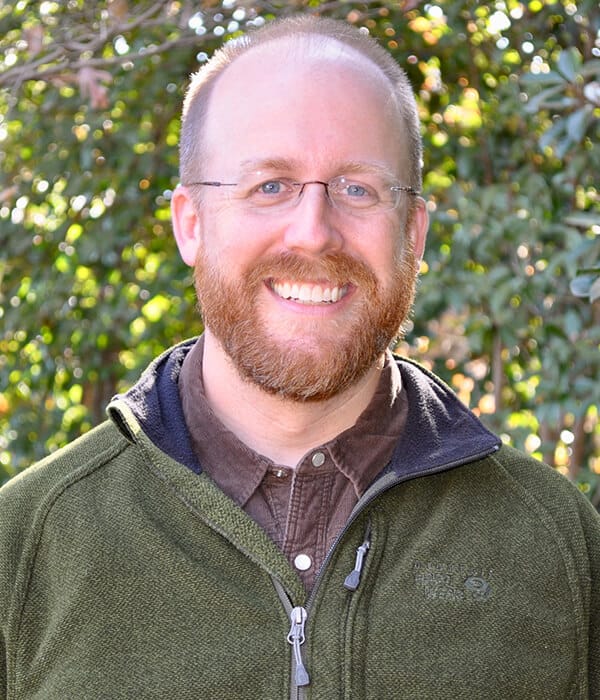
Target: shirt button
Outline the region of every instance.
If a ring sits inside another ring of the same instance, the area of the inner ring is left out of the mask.
[[[294,567],[300,571],[307,571],[312,565],[312,560],[310,556],[306,554],[298,554],[294,559]]]
[[[313,455],[311,459],[312,465],[315,467],[319,467],[323,465],[325,461],[325,456],[323,452],[318,451],[313,454]]]

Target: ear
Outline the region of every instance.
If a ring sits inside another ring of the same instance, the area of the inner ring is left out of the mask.
[[[425,200],[418,196],[417,199],[408,232],[412,239],[416,258],[420,261],[423,257],[429,222],[429,216]]]
[[[201,236],[201,230],[197,208],[193,203],[189,189],[179,184],[173,193],[171,201],[171,208],[173,232],[181,257],[186,264],[192,267],[195,263]]]

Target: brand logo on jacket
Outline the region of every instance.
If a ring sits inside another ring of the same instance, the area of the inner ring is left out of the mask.
[[[413,576],[416,587],[427,599],[454,602],[474,602],[481,603],[487,601],[492,593],[491,579],[493,571],[489,569],[470,565],[442,562],[421,561],[417,560],[413,564]]]

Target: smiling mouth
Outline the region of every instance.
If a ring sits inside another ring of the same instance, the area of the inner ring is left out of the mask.
[[[272,280],[269,285],[275,294],[281,298],[303,304],[332,304],[340,301],[349,292],[349,285],[347,284],[342,286],[313,283],[281,282]]]

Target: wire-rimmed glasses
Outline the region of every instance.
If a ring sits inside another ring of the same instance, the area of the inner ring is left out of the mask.
[[[300,199],[307,185],[320,185],[324,187],[329,201],[335,208],[347,214],[360,215],[376,214],[392,210],[398,206],[402,192],[417,197],[420,193],[412,187],[400,184],[377,173],[361,173],[360,176],[340,175],[327,181],[315,180],[301,182],[289,177],[269,177],[260,171],[243,176],[238,183],[209,180],[185,183],[189,186],[200,186],[234,188],[229,195],[231,199],[240,203],[248,210],[267,213],[273,213],[293,207]]]

